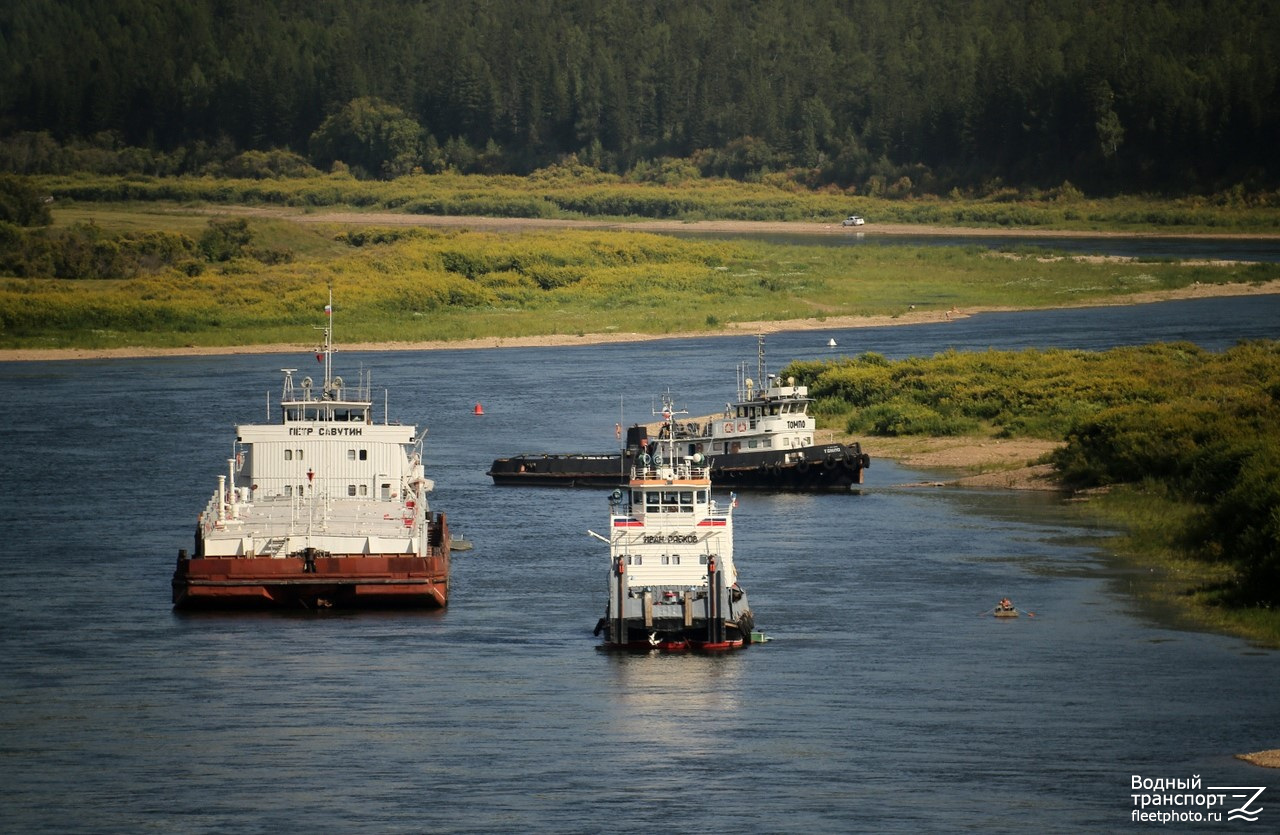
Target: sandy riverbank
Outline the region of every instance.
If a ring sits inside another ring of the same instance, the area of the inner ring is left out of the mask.
[[[938,472],[939,479],[902,486],[1059,491],[1064,490],[1051,465],[1039,462],[1063,443],[1036,439],[1003,439],[972,437],[925,437],[921,436],[856,438],[827,430],[819,430],[818,441],[838,440],[847,443],[858,441],[875,462],[876,458],[893,460],[911,469]]]
[[[1272,768],[1280,768],[1280,749],[1269,750],[1246,754],[1237,754],[1236,758],[1249,762],[1256,765]]]

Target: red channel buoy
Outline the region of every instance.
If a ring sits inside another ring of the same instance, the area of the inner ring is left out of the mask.
[[[477,416],[480,416],[484,414],[484,411],[481,404],[477,402],[474,407],[473,414]]]

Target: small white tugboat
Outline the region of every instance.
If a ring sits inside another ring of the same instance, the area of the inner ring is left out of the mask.
[[[609,593],[605,616],[596,624],[595,635],[604,634],[605,648],[675,651],[719,651],[740,648],[752,642],[754,622],[745,591],[739,585],[733,553],[733,514],[736,497],[721,505],[712,499],[710,469],[700,455],[681,456],[669,430],[664,441],[655,445],[633,465],[626,488],[615,490],[610,499],[610,537],[588,532],[608,544],[610,558]],[[668,398],[662,414],[669,429],[674,425],[675,415]]]
[[[193,554],[180,549],[172,581],[172,602],[179,609],[245,606],[313,608],[379,606],[440,608],[447,604],[451,541],[444,513],[431,513],[426,497],[435,484],[423,474],[423,434],[412,425],[375,424],[369,378],[353,386],[333,374],[332,304],[328,305],[318,360],[323,361],[323,378],[318,388],[308,376],[295,384],[294,369],[285,369],[278,423],[239,424],[227,470],[197,521]]]

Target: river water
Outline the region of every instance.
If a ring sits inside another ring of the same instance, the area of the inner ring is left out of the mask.
[[[876,459],[856,495],[740,495],[736,554],[760,626],[774,640],[725,657],[616,656],[599,652],[590,631],[605,607],[607,556],[585,530],[606,524],[606,491],[494,487],[484,473],[492,457],[524,450],[609,450],[615,423],[649,419],[655,396],[669,388],[692,413],[716,410],[732,395],[736,362],[755,359],[753,337],[728,337],[567,348],[338,354],[340,374],[366,367],[390,391],[391,417],[428,425],[427,465],[437,484],[434,504],[476,548],[455,556],[451,605],[444,613],[174,615],[169,606],[169,573],[230,450],[234,423],[264,419],[268,390],[277,399],[281,368],[315,361],[282,355],[0,364],[0,394],[15,413],[5,430],[8,465],[0,476],[0,605],[5,617],[0,633],[0,832],[599,832],[608,831],[793,832],[1110,831],[1135,826],[1132,778],[1199,779],[1203,787],[1265,786],[1259,823],[1200,823],[1193,830],[1275,829],[1280,818],[1280,780],[1231,756],[1280,745],[1280,655],[1237,639],[1180,629],[1140,602],[1141,579],[1107,554],[1101,537],[1052,495],[906,487],[928,477]],[[1178,338],[1220,349],[1240,338],[1280,338],[1280,296],[992,315],[930,325],[770,335],[770,363],[870,350],[896,357],[939,351],[1055,345],[1088,348]],[[1036,615],[1006,622],[979,615],[1005,595]]]

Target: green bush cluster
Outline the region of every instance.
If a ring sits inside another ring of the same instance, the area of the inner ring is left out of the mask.
[[[0,222],[22,227],[48,225],[53,221],[49,206],[49,201],[37,191],[36,187],[28,178],[4,174],[0,174]]]
[[[184,234],[160,231],[146,231],[112,235],[91,222],[58,229],[24,230],[0,222],[0,274],[19,277],[53,277],[67,279],[125,278],[172,269],[192,271],[200,254],[196,242]]]
[[[874,353],[837,361],[794,362],[782,372],[808,384],[824,414],[843,421],[849,432],[885,435],[949,435],[991,426],[999,435],[1064,439],[1050,459],[1066,485],[1079,488],[1132,485],[1161,490],[1199,510],[1187,516],[1174,539],[1188,552],[1204,560],[1230,564],[1236,576],[1226,594],[1231,603],[1248,606],[1280,604],[1280,341],[1245,342],[1221,353],[1182,343],[1118,348],[1103,352],[1052,350],[955,352],[891,362]]]
[[[207,263],[224,264],[246,256],[266,265],[288,263],[294,254],[286,247],[251,247],[254,235],[247,220],[213,218],[197,240],[181,232],[150,230],[110,233],[95,223],[76,223],[60,228],[26,230],[0,221],[0,275],[25,278],[96,279],[120,279],[173,271],[187,275],[200,275]]]
[[[929,358],[912,358],[890,363],[874,352],[839,362],[797,362],[788,368],[800,378],[809,380],[812,394],[844,404],[849,432],[884,434],[955,434],[980,424],[993,427],[999,434],[1060,439],[1080,418],[1119,404],[1152,402],[1161,395],[1132,376],[1150,358],[1143,347],[1126,356],[1122,351],[1102,362],[1086,352],[1053,349],[972,353],[948,352]],[[951,427],[945,432],[909,428],[929,426]],[[1196,346],[1180,345],[1176,350],[1198,354]],[[1096,373],[1079,373],[1090,366],[1097,366]],[[895,427],[893,432],[882,431],[879,427]]]

